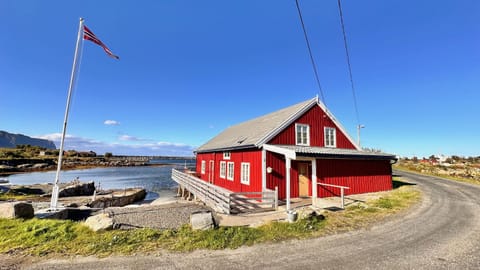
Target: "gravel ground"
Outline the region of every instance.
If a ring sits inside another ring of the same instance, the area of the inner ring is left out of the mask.
[[[204,211],[211,211],[209,208],[202,205],[191,203],[182,203],[177,202],[168,204],[150,206],[128,207],[114,207],[106,209],[105,212],[110,214],[113,217],[116,228],[124,229],[141,228],[172,229],[181,227],[184,224],[188,224],[190,221],[190,215],[195,212]]]

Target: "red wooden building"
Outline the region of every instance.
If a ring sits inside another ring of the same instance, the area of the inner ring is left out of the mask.
[[[395,156],[389,154],[364,152],[349,136],[341,125],[317,97],[257,118],[229,127],[196,150],[197,159],[196,170],[201,179],[235,192],[261,191],[278,188],[279,199],[287,199],[287,209],[289,209],[290,198],[301,197],[319,197],[338,196],[340,189],[319,184],[320,183],[350,187],[346,190],[345,195],[389,190],[392,189],[391,162],[396,160]]]

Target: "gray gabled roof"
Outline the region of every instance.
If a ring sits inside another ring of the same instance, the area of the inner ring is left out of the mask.
[[[315,104],[317,104],[317,99],[315,98],[291,106],[263,116],[235,125],[228,128],[198,148],[197,148],[196,152],[227,150],[242,148],[259,147],[263,141],[281,127],[287,124],[291,118],[306,111]]]
[[[204,144],[197,148],[196,152],[199,153],[203,152],[220,151],[256,147],[260,147],[265,143],[272,139],[284,129],[311,108],[316,105],[320,106],[330,117],[337,125],[352,143],[356,146],[355,142],[349,138],[347,134],[338,121],[331,115],[323,104],[316,97],[305,101],[263,116],[235,125],[228,128]]]

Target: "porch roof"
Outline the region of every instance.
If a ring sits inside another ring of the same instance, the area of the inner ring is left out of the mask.
[[[382,160],[397,160],[397,157],[394,155],[378,152],[369,152],[352,149],[331,148],[323,147],[302,146],[294,145],[276,145],[264,144],[263,146],[265,150],[285,155],[286,157],[294,160],[298,158],[304,157],[313,158],[325,158],[348,159],[359,159]]]

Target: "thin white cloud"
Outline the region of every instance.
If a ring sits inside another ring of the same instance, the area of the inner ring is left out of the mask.
[[[133,144],[113,143],[104,142],[72,135],[66,135],[65,142],[65,149],[68,150],[73,149],[79,151],[93,151],[99,154],[103,154],[107,152],[111,152],[115,155],[134,155],[157,156],[193,156],[194,146],[181,143],[167,142],[154,142]],[[36,137],[39,138],[51,140],[58,146],[60,145],[61,135],[60,133],[54,133]],[[144,141],[140,139],[139,142]]]
[[[120,122],[119,122],[115,120],[105,120],[104,123],[106,125],[120,125]]]
[[[122,135],[118,137],[118,140],[123,141],[145,141],[137,137],[128,135]]]

